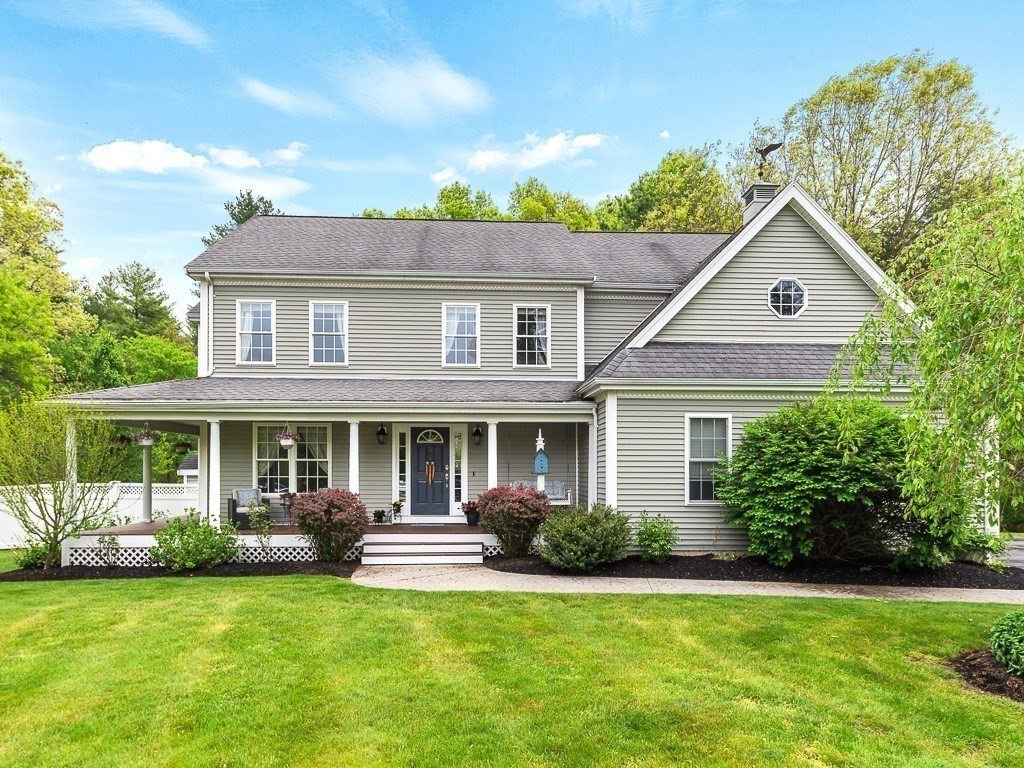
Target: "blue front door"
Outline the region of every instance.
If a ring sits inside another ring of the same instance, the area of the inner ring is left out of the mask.
[[[413,456],[413,484],[412,501],[410,515],[449,515],[449,428],[412,428],[411,439],[414,447]]]

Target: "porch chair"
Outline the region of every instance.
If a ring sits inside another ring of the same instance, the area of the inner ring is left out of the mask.
[[[545,491],[551,503],[555,505],[572,505],[572,495],[571,490],[566,489],[564,481],[551,479],[547,479],[545,483]],[[521,480],[514,481],[509,485],[514,488],[537,488],[537,482],[534,480]]]
[[[228,513],[229,521],[238,523],[239,509],[245,510],[250,503],[262,504],[262,495],[259,488],[253,488],[251,489],[235,489],[231,491],[231,496],[228,500]]]

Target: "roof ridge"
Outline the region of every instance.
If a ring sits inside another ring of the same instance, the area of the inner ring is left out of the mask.
[[[407,217],[386,216],[382,217],[373,217],[354,215],[300,214],[258,214],[250,219],[317,219],[363,221],[396,221],[400,222],[409,221],[444,223],[476,223],[499,224],[527,224],[560,226],[571,232],[563,222],[557,221],[524,220],[512,219],[473,219],[451,218]]]

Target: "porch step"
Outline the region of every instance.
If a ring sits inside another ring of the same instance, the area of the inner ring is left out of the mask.
[[[443,564],[481,564],[483,560],[483,542],[446,542],[422,541],[392,541],[364,542],[361,561],[365,565],[397,565],[414,564],[418,565]]]

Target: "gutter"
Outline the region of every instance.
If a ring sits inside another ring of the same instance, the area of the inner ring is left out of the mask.
[[[713,395],[721,395],[726,396],[731,393],[758,393],[762,394],[809,393],[820,392],[830,382],[826,379],[820,380],[753,380],[685,379],[613,378],[603,377],[589,380],[576,390],[582,397],[590,397],[601,391],[634,392],[708,392]],[[910,387],[906,385],[892,386],[892,395],[903,396],[910,394]],[[849,381],[840,383],[844,387],[849,385]]]
[[[540,281],[592,285],[595,280],[595,275],[500,272],[429,272],[406,270],[336,270],[287,268],[285,275],[280,268],[249,268],[214,270],[219,278],[242,279],[256,277],[273,277],[276,281],[284,282],[304,277],[315,277],[319,279],[359,279],[363,280],[386,279],[412,279],[431,282],[440,282],[455,279],[471,282],[533,282]],[[193,278],[200,273],[185,267],[186,274]],[[204,270],[203,274],[208,278],[212,272]]]

